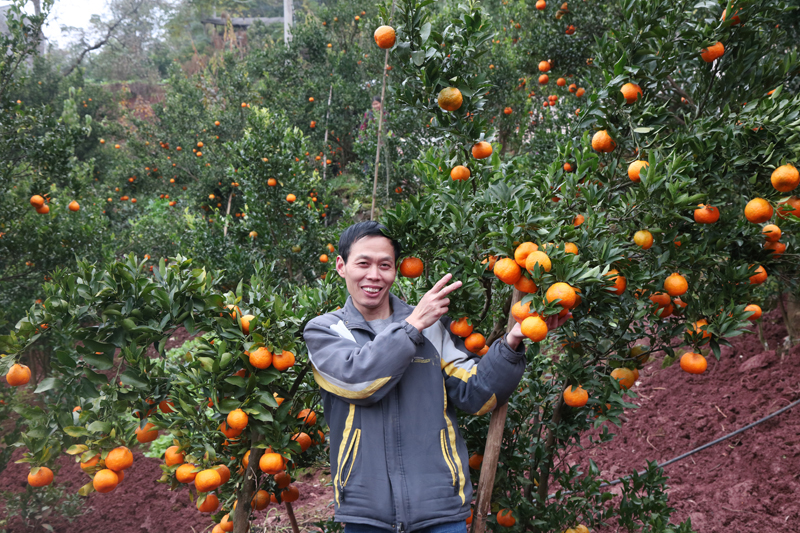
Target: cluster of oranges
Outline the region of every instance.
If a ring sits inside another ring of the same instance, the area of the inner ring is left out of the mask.
[[[37,194],[30,197],[30,203],[37,213],[42,214],[48,214],[50,210],[48,203],[49,203],[49,199]],[[68,210],[75,212],[79,210],[80,206],[77,201],[73,200],[68,205]]]

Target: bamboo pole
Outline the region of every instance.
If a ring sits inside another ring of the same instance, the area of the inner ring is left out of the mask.
[[[494,410],[491,417],[478,484],[476,501],[472,524],[471,533],[484,533],[486,526],[486,518],[491,503],[491,499],[502,440],[504,426],[507,415],[508,403],[503,403]],[[512,297],[512,306],[521,300],[523,293],[515,288]],[[506,331],[511,331],[515,324],[513,316],[509,315]]]
[[[370,220],[374,220],[374,215],[376,204],[376,200],[378,180],[382,130],[385,101],[386,80],[388,75],[387,65],[388,66],[389,51],[387,48],[385,55],[381,95],[381,107],[379,115],[376,152],[375,161],[375,167],[370,218]]]
[[[295,516],[293,510],[293,508],[290,502],[285,502],[285,507],[292,527],[293,533],[301,533]]]

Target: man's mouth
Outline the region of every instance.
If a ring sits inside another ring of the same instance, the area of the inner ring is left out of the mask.
[[[369,295],[372,296],[379,294],[382,290],[382,288],[378,287],[362,287],[362,290]]]

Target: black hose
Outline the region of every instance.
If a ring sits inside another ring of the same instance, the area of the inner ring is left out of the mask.
[[[800,399],[752,423],[724,436],[717,439],[676,457],[663,463],[657,464],[658,468],[662,468],[683,459],[735,436],[764,422],[792,408],[800,403]],[[624,480],[632,477],[629,475],[607,483],[603,483],[597,488],[612,486],[620,483]],[[567,491],[561,493],[568,495],[577,491]],[[643,475],[647,470],[639,471],[637,475]],[[548,499],[555,497],[555,493],[548,496]]]

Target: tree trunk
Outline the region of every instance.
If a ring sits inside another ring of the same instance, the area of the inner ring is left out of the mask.
[[[548,430],[545,446],[545,454],[542,460],[542,464],[539,479],[538,495],[544,503],[548,495],[549,485],[549,477],[552,464],[556,438],[556,428],[560,422],[563,408],[563,387],[561,393],[557,399],[551,419],[551,426]]]
[[[257,477],[256,470],[264,450],[261,448],[252,447],[258,438],[254,430],[251,433],[251,448],[248,466],[242,486],[238,492],[237,497],[237,508],[232,513],[234,526],[233,533],[249,533],[249,518],[251,510],[250,504],[256,492],[256,483]]]
[[[293,508],[290,502],[285,502],[285,506],[292,528],[293,533],[301,533],[295,516],[293,510]]]

